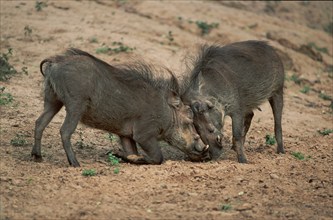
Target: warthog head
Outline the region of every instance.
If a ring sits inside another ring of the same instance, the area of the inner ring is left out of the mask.
[[[202,161],[210,159],[209,152],[209,144],[205,144],[200,137],[195,128],[193,123],[194,115],[192,110],[190,106],[184,105],[179,96],[174,95],[172,98],[171,105],[174,109],[173,118],[174,116],[174,129],[170,129],[171,133],[168,136],[167,142],[176,147],[180,150],[187,154],[192,161]],[[170,98],[169,101],[170,104]]]
[[[221,155],[223,147],[222,144],[222,140],[223,116],[223,112],[217,106],[219,105],[214,105],[207,99],[203,101],[201,100],[193,100],[191,106],[194,113],[194,118],[193,122],[196,129],[201,138],[204,143],[210,146],[209,151],[211,159],[216,159]]]

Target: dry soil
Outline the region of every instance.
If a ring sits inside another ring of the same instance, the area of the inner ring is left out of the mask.
[[[270,2],[164,1],[103,1],[99,0],[85,1],[43,1],[39,4],[35,1],[8,1],[0,0],[0,52],[5,55],[10,47],[13,53],[8,60],[19,71],[26,66],[28,74],[17,74],[8,81],[0,83],[1,88],[6,87],[1,94],[10,93],[14,99],[11,103],[1,106],[0,179],[0,219],[229,219],[333,219],[333,134],[321,135],[318,131],[333,129],[332,100],[333,93],[332,56],[333,52],[332,27],[333,2],[297,2]],[[266,40],[280,52],[286,68],[285,105],[283,116],[283,132],[286,155],[276,155],[276,145],[265,144],[265,135],[274,133],[271,107],[266,103],[261,106],[262,111],[256,111],[245,146],[249,164],[239,164],[230,144],[231,132],[229,118],[225,128],[225,152],[218,160],[204,163],[193,163],[181,152],[161,143],[165,159],[164,164],[156,166],[146,165],[139,166],[123,163],[117,166],[110,165],[106,153],[110,150],[115,151],[120,148],[119,144],[105,132],[79,125],[72,139],[74,149],[81,164],[80,168],[69,167],[61,142],[59,131],[65,115],[65,109],[57,115],[44,132],[42,153],[45,159],[41,164],[31,160],[30,153],[33,143],[34,123],[43,108],[43,78],[39,71],[39,64],[42,59],[61,52],[70,47],[77,47],[93,54],[111,64],[126,62],[138,58],[167,66],[181,77],[185,69],[184,56],[196,53],[198,46],[203,43],[217,43],[222,44],[251,39]],[[117,48],[120,41],[124,46],[124,52],[96,53],[104,47]],[[205,35],[198,26],[200,22],[214,27]],[[82,171],[94,169],[97,175],[89,177],[83,176]],[[295,157],[295,153],[306,157],[302,160]]]

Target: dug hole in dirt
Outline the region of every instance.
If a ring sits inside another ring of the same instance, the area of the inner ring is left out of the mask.
[[[140,1],[0,1],[0,54],[18,73],[0,83],[1,92],[0,167],[0,219],[225,219],[333,219],[333,133],[332,101],[333,91],[333,78],[332,2],[272,2]],[[103,131],[92,129],[80,124],[72,138],[73,147],[81,168],[69,167],[61,141],[59,130],[66,114],[63,108],[44,131],[42,143],[43,162],[39,163],[32,161],[30,154],[33,143],[35,121],[43,110],[43,78],[39,70],[40,61],[47,57],[63,52],[67,47],[77,47],[111,64],[126,62],[138,58],[167,66],[181,78],[185,69],[184,57],[189,54],[195,55],[199,44],[206,43],[225,44],[244,40],[264,40],[277,49],[283,61],[286,71],[283,118],[283,133],[286,155],[276,154],[276,144],[270,144],[265,138],[274,134],[273,116],[268,102],[259,107],[263,110],[256,111],[245,144],[245,149],[249,164],[238,164],[235,152],[231,150],[231,123],[228,117],[224,130],[224,153],[218,160],[202,163],[190,162],[182,152],[161,143],[165,160],[162,165],[134,165],[123,163],[112,165],[105,153],[117,151],[120,147],[115,137]]]

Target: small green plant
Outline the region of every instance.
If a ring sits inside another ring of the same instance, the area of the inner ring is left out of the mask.
[[[97,174],[95,170],[93,169],[86,169],[82,171],[82,175],[85,176],[95,176]]]
[[[197,27],[201,29],[201,33],[202,35],[206,35],[210,33],[212,29],[217,28],[218,28],[219,24],[220,23],[214,23],[208,24],[207,22],[201,21],[197,21],[195,22],[197,26]]]
[[[20,134],[16,134],[16,136],[10,141],[11,145],[16,146],[23,146],[27,145],[28,142],[25,139],[25,135]]]
[[[113,173],[114,171],[114,174],[119,174],[120,170],[119,166],[120,160],[119,158],[118,158],[110,152],[108,155],[109,161],[111,165],[111,166],[115,166]]]
[[[6,105],[12,103],[14,99],[13,96],[9,93],[4,93],[5,87],[1,87],[0,90],[0,105]]]
[[[301,160],[302,160],[306,159],[304,154],[300,152],[293,152],[291,153],[296,159]],[[309,156],[308,158],[310,158]]]
[[[266,144],[269,145],[274,145],[276,142],[275,137],[269,134],[268,133],[265,137],[266,141]]]
[[[301,93],[308,94],[311,88],[307,85],[305,85],[300,91]]]
[[[109,153],[108,156],[109,161],[112,166],[116,166],[119,165],[120,159],[116,157],[116,156],[111,153]]]
[[[110,48],[106,46],[102,46],[102,47],[96,49],[96,53],[99,54],[104,54],[109,52],[110,50]]]
[[[108,139],[111,141],[109,142],[113,142],[117,140],[117,136],[113,135],[115,134],[109,133],[108,132],[107,139]]]
[[[272,2],[268,1],[267,1],[265,6],[264,11],[269,14],[274,14],[276,11],[277,4],[275,1],[274,4]]]
[[[12,55],[12,48],[9,48],[7,52],[8,53],[4,53],[0,54],[0,81],[6,81],[10,79],[12,75],[18,73],[16,69],[9,63],[9,59]]]
[[[104,54],[114,53],[129,52],[133,51],[136,48],[132,48],[125,45],[121,42],[113,42],[112,45],[114,46],[113,48],[106,46],[105,45],[101,47],[96,49],[96,53],[99,54],[103,53]]]
[[[33,179],[32,177],[31,177],[27,179],[27,184],[32,184],[34,180]]]
[[[333,21],[330,22],[323,27],[324,31],[331,35],[333,35]]]
[[[328,49],[326,47],[322,47],[322,48],[318,46],[313,42],[309,42],[311,43],[308,43],[308,46],[315,49],[320,52],[322,52],[326,54],[328,54]]]
[[[119,174],[120,170],[119,167],[116,167],[114,170],[114,174]]]
[[[309,0],[304,0],[299,3],[303,6],[308,6],[310,4]]]
[[[24,67],[26,66],[22,67],[21,71],[22,69],[22,73],[26,74],[27,76],[28,74],[28,67]]]
[[[328,64],[325,69],[325,71],[330,72],[328,73],[333,73],[333,65],[330,65]]]
[[[121,5],[123,5],[127,3],[127,0],[116,0],[117,3]]]
[[[224,204],[221,206],[221,210],[225,212],[231,210],[232,208],[231,204]]]
[[[134,50],[136,48],[132,48],[125,45],[121,42],[113,42],[112,45],[117,47],[111,48],[111,52],[112,51],[116,53],[125,52],[130,52]]]
[[[333,129],[324,129],[322,130],[318,130],[318,133],[324,136],[326,135],[330,135],[328,134],[333,133]]]
[[[291,75],[290,80],[294,82],[295,84],[300,85],[301,84],[301,80],[300,80],[299,76],[295,75],[297,74],[292,74],[292,77]]]
[[[79,131],[79,140],[74,144],[77,146],[82,149],[83,148],[87,146],[84,144],[84,140],[83,133],[82,131]]]
[[[326,65],[325,69],[323,70],[326,72],[328,72],[328,76],[329,78],[333,78],[333,65]]]
[[[95,37],[93,37],[89,39],[89,42],[92,43],[98,43],[98,39]]]
[[[31,27],[28,25],[27,24],[24,28],[24,36],[27,37],[31,37],[32,31]]]
[[[323,99],[323,100],[327,100],[332,101],[333,99],[332,97],[322,92],[319,94],[319,97]]]
[[[40,1],[36,1],[35,6],[36,11],[40,11],[44,8],[48,6],[46,2]]]
[[[174,37],[173,36],[172,31],[169,31],[167,36],[167,40],[168,39],[170,43],[174,41]]]

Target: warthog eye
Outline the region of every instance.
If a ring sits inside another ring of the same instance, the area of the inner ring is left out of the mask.
[[[211,124],[208,126],[208,131],[211,133],[213,133],[215,130],[214,126]]]

